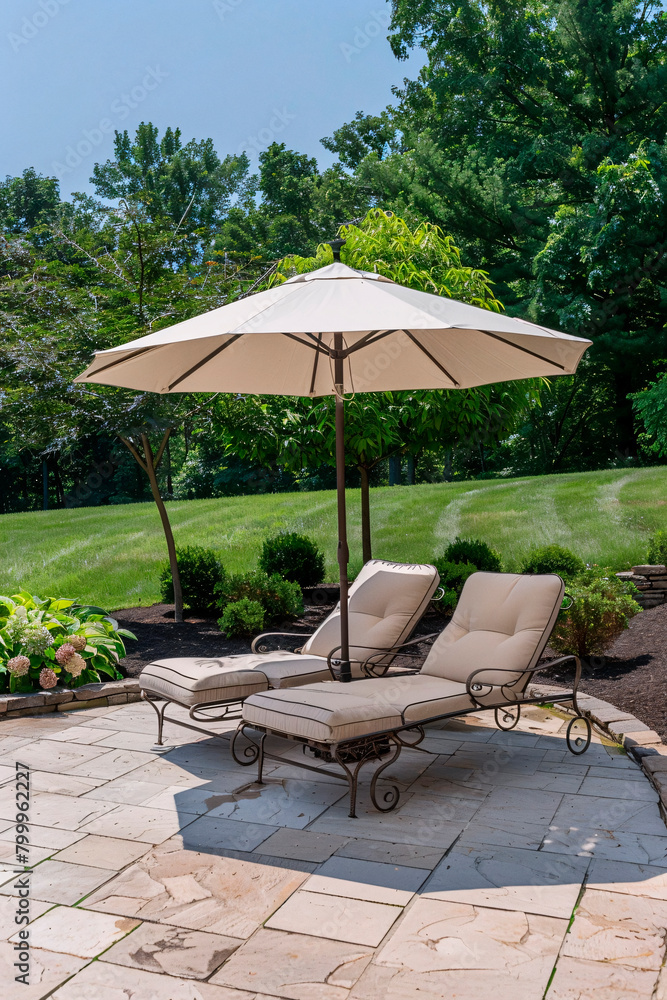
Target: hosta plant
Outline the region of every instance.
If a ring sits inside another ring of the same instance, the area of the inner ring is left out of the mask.
[[[118,668],[119,661],[126,654],[123,638],[137,638],[130,632],[119,628],[116,622],[101,609],[80,605],[69,599],[41,598],[23,591],[10,596],[0,596],[0,689],[12,692],[28,692],[41,689],[47,690],[56,686],[73,687],[106,679],[120,679],[122,675]]]

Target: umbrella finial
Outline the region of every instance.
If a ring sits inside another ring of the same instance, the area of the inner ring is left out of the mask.
[[[342,238],[337,238],[327,242],[332,248],[334,262],[340,262],[340,252],[342,247],[346,242],[346,240]]]

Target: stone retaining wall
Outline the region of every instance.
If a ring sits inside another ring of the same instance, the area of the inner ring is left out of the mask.
[[[663,565],[641,565],[635,566],[629,571],[620,572],[615,575],[620,579],[632,582],[637,588],[639,592],[636,596],[637,602],[645,609],[660,605],[667,601],[667,567]]]
[[[0,720],[20,716],[43,714],[56,711],[66,711],[76,709],[100,707],[140,700],[140,687],[138,678],[127,678],[122,680],[88,684],[72,689],[58,687],[48,690],[30,693],[0,694]]]

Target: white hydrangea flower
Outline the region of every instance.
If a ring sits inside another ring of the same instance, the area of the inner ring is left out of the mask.
[[[28,622],[23,629],[21,637],[21,642],[24,649],[29,655],[34,655],[43,653],[47,648],[53,644],[54,640],[49,630],[38,622]]]

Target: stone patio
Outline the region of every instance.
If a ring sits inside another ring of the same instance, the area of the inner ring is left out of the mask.
[[[3,996],[28,1000],[269,1000],[404,1000],[438,998],[474,1000],[667,1000],[667,975],[662,971],[667,931],[667,829],[660,815],[657,793],[637,764],[619,747],[595,740],[587,754],[576,759],[565,749],[563,716],[542,709],[530,708],[516,731],[501,733],[488,713],[428,729],[423,752],[405,751],[390,773],[403,792],[395,812],[379,814],[369,804],[367,783],[361,787],[358,819],[347,817],[346,785],[292,767],[301,750],[287,750],[284,763],[269,762],[263,788],[252,784],[253,773],[234,764],[225,743],[166,725],[166,752],[154,751],[154,712],[139,702],[0,722],[0,929]],[[15,761],[31,767],[31,985],[15,984],[17,891],[14,865]]]

